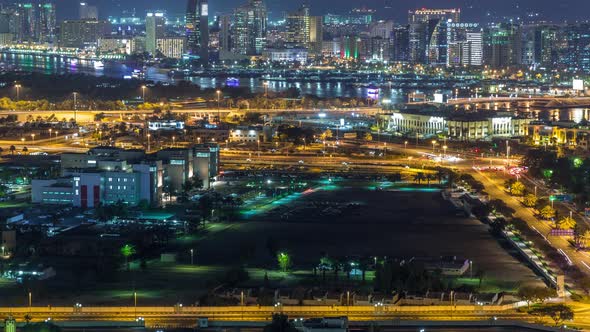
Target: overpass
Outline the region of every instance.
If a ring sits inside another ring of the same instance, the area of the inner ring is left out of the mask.
[[[19,322],[29,319],[33,321],[44,321],[48,319],[58,322],[103,322],[123,322],[130,323],[142,320],[147,327],[191,327],[195,325],[198,318],[206,318],[213,322],[247,322],[262,323],[269,322],[274,314],[281,313],[293,318],[315,318],[347,316],[350,321],[409,320],[423,319],[435,321],[454,320],[468,321],[479,320],[488,320],[494,317],[501,319],[527,320],[527,315],[516,311],[517,305],[501,305],[413,306],[379,305],[371,306],[285,306],[281,305],[269,306],[235,306],[213,307],[184,306],[179,304],[169,307],[84,307],[80,305],[69,307],[8,307],[0,308],[0,317],[12,316]]]
[[[490,110],[493,109],[507,109],[519,107],[549,108],[586,107],[590,107],[590,97],[582,97],[566,98],[547,96],[513,97],[499,96],[501,97],[488,96],[490,97],[466,98],[462,98],[450,99],[444,104],[429,102],[412,102],[407,105],[443,105],[459,107],[473,108]]]
[[[329,114],[342,115],[349,114],[353,112],[357,114],[374,115],[381,112],[381,108],[375,107],[364,107],[362,108],[317,109],[251,109],[247,110],[241,109],[216,109],[212,108],[194,109],[173,109],[169,111],[174,114],[184,114],[198,118],[223,116],[222,117],[246,115],[248,113],[258,113],[272,115],[279,115],[316,114],[321,112]],[[93,122],[96,115],[103,114],[107,117],[113,118],[126,119],[136,115],[143,116],[154,115],[154,110],[80,110],[76,111],[72,110],[20,110],[16,111],[10,110],[0,110],[0,117],[4,117],[10,115],[16,115],[18,120],[23,122],[32,116],[35,120],[38,116],[45,118],[53,115],[59,120],[65,119],[68,120],[75,118],[80,122]]]

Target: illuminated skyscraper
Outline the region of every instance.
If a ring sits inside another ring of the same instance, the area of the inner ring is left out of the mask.
[[[39,18],[37,26],[36,25],[37,31],[37,40],[40,42],[46,42],[53,43],[56,38],[56,9],[55,4],[49,3],[43,3],[38,5],[39,10],[38,11]]]
[[[85,2],[81,2],[79,5],[79,19],[81,20],[85,20],[92,19],[97,20],[98,18],[98,10],[97,6],[91,5],[90,4]]]
[[[310,39],[308,48],[313,54],[317,55],[321,55],[322,51],[323,41],[323,17],[319,16],[311,16],[310,19]]]
[[[499,24],[495,26],[487,28],[484,38],[484,64],[485,64],[493,68],[502,68],[519,65],[522,61],[522,34],[520,25],[510,24]]]
[[[186,27],[187,49],[189,53],[195,56],[199,56],[201,64],[207,66],[209,59],[209,38],[208,15],[208,0],[188,0],[186,16]]]
[[[266,45],[267,23],[267,10],[262,0],[250,0],[248,4],[237,8],[234,13],[233,41],[234,41],[233,49],[235,53],[248,55],[261,54]]]
[[[304,4],[297,11],[288,13],[286,18],[287,38],[287,43],[288,43],[295,47],[308,47],[310,42],[310,10],[308,6]]]
[[[164,37],[166,33],[166,25],[165,27],[166,20],[163,12],[149,12],[147,14],[145,23],[146,29],[146,51],[152,55],[156,55],[158,50],[157,45],[157,40]]]
[[[446,30],[444,25],[447,21],[456,22],[460,22],[460,9],[419,9],[415,10],[410,10],[408,14],[409,32],[409,51],[410,61],[416,63],[445,63],[447,51],[446,46]]]
[[[36,37],[37,27],[38,22],[36,18],[36,9],[34,5],[30,3],[19,3],[17,6],[16,16],[17,22],[16,21],[17,26],[16,28],[17,34],[16,38],[18,42],[27,42],[36,41]]]

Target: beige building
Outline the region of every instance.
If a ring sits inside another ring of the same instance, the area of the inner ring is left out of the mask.
[[[528,125],[532,119],[518,118],[502,113],[495,113],[495,116],[490,116],[479,113],[459,115],[441,112],[397,111],[390,112],[392,113],[379,115],[379,126],[383,131],[403,135],[425,137],[431,137],[441,134],[453,139],[462,140],[489,140],[496,137],[517,137],[526,136]]]
[[[177,59],[181,59],[185,49],[185,38],[181,37],[167,37],[165,38],[161,38],[156,40],[157,46],[157,50],[162,53],[165,57]]]

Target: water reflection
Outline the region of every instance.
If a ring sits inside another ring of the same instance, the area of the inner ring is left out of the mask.
[[[98,67],[94,61],[70,58],[61,56],[31,55],[4,53],[0,52],[0,61],[4,68],[49,74],[56,74],[79,73],[95,76],[104,76],[114,78],[122,78],[126,76],[131,76],[134,70],[142,70],[146,79],[151,81],[172,83],[176,80],[170,77],[167,71],[154,67],[140,68],[136,66],[113,62],[106,62]],[[364,87],[356,87],[350,84],[325,82],[309,83],[278,81],[270,81],[268,85],[268,92],[282,92],[292,88],[300,90],[303,95],[313,95],[323,98],[349,98],[353,97],[368,98],[368,89]],[[390,89],[382,89],[379,96],[383,99],[390,99],[392,103],[401,103],[405,101],[407,94],[416,90]],[[225,80],[213,77],[191,77],[190,81],[204,88],[216,89],[225,85]],[[238,87],[249,88],[252,93],[262,93],[266,90],[263,81],[257,78],[240,78]]]

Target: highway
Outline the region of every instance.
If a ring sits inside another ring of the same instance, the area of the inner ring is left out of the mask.
[[[186,109],[182,108],[169,110],[174,114],[183,114],[192,115],[198,117],[216,117],[218,114],[224,117],[255,112],[272,115],[283,114],[287,113],[291,115],[317,113],[321,112],[329,114],[342,115],[351,113],[369,115],[374,115],[382,112],[381,108],[371,107],[359,107],[361,108],[321,109],[224,109],[208,108]],[[0,110],[0,117],[4,117],[10,115],[16,115],[19,121],[25,121],[32,116],[33,118],[54,116],[59,119],[65,118],[70,119],[76,118],[79,123],[95,122],[94,116],[98,114],[103,114],[108,117],[123,118],[134,115],[150,116],[154,114],[154,110],[137,110],[132,110],[33,110],[29,111],[19,110]]]
[[[24,321],[26,315],[34,321],[43,321],[49,318],[55,321],[114,321],[131,322],[140,318],[144,319],[147,327],[189,327],[195,325],[197,318],[207,318],[212,321],[253,322],[269,322],[273,314],[282,313],[291,318],[315,318],[347,316],[351,321],[404,320],[435,320],[439,321],[456,320],[460,321],[479,320],[490,320],[494,318],[505,320],[528,320],[527,315],[516,311],[512,306],[397,306],[390,305],[376,306],[276,306],[272,307],[250,306],[208,307],[183,307],[179,305],[172,307],[40,307],[0,308],[0,316],[5,317],[11,315],[18,321]]]

